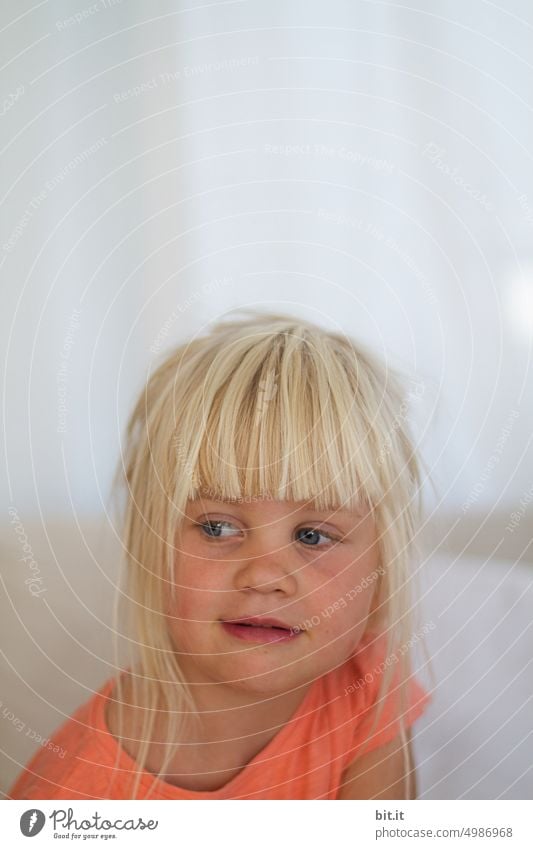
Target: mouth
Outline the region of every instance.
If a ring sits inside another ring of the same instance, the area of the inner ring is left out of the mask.
[[[300,634],[300,629],[292,627],[275,619],[255,617],[248,617],[238,620],[223,620],[221,624],[226,632],[233,637],[246,641],[253,642],[267,643],[276,642],[286,642],[294,639]]]

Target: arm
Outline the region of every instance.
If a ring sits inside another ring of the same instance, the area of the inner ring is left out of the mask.
[[[391,742],[372,751],[353,762],[343,773],[338,799],[389,799],[393,800],[416,799],[416,776],[412,754],[410,729],[406,731],[407,745],[403,747],[399,737]],[[405,749],[408,755],[409,771],[405,770]]]

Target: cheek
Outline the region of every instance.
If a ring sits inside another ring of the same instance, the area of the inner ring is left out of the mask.
[[[198,641],[202,639],[205,633],[206,623],[215,618],[213,609],[210,605],[210,594],[199,590],[177,586],[174,598],[167,599],[167,611],[166,620],[168,631],[172,638],[175,646],[179,651],[192,652],[198,651]]]
[[[373,560],[347,569],[331,579],[320,584],[310,596],[310,603],[314,609],[312,613],[319,618],[322,625],[324,635],[342,638],[342,634],[347,634],[349,639],[360,630],[364,630],[370,614],[376,586],[376,582],[372,578],[376,565]]]
[[[371,589],[365,589],[359,594],[355,595],[335,597],[322,607],[320,615],[328,635],[341,637],[345,634],[348,639],[365,628],[369,616],[373,595]]]
[[[216,610],[221,610],[227,594],[219,564],[212,564],[202,563],[198,569],[198,564],[194,562],[183,562],[175,564],[173,574],[174,583],[173,594],[168,593],[167,604],[167,614],[176,618],[172,621],[174,631],[183,625],[193,627],[197,620],[212,620],[216,615]]]
[[[173,577],[176,595],[192,595],[197,598],[201,598],[202,594],[206,594],[220,592],[226,587],[228,570],[224,570],[220,563],[203,559],[183,556],[175,561],[173,571]]]

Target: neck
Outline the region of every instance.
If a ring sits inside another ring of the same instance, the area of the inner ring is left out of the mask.
[[[199,719],[194,732],[194,742],[203,743],[228,741],[232,738],[252,736],[273,737],[290,719],[297,710],[311,685],[307,684],[285,693],[261,696],[224,685],[210,687],[193,685],[190,689],[196,706]]]
[[[214,791],[223,786],[240,772],[274,737],[297,710],[311,685],[309,683],[290,692],[263,697],[220,684],[212,687],[189,685],[197,708],[199,721],[186,724],[186,732],[174,741],[174,751],[169,761],[165,757],[169,728],[167,713],[161,710],[156,711],[151,743],[145,765],[149,772],[160,775],[167,782],[192,791]],[[123,730],[129,739],[121,742],[130,756],[136,759],[140,749],[140,742],[143,738],[143,709],[131,702],[131,682],[128,675],[124,680],[125,701]],[[111,700],[107,712],[108,727],[113,735],[118,736],[119,723],[116,704]]]

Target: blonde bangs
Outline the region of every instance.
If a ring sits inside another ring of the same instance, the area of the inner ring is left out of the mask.
[[[356,510],[377,503],[383,495],[383,480],[376,474],[375,459],[378,449],[375,436],[376,423],[369,408],[367,394],[351,370],[343,367],[339,346],[326,343],[322,335],[302,327],[300,334],[261,330],[251,335],[235,338],[221,350],[206,352],[203,376],[199,375],[199,363],[195,357],[194,375],[198,391],[190,393],[193,375],[180,375],[176,378],[187,395],[188,413],[195,422],[196,446],[184,443],[185,435],[176,438],[188,460],[190,484],[188,497],[208,496],[215,499],[241,501],[258,497],[309,502],[318,510],[343,508]],[[376,398],[374,416],[379,416],[380,399]]]

